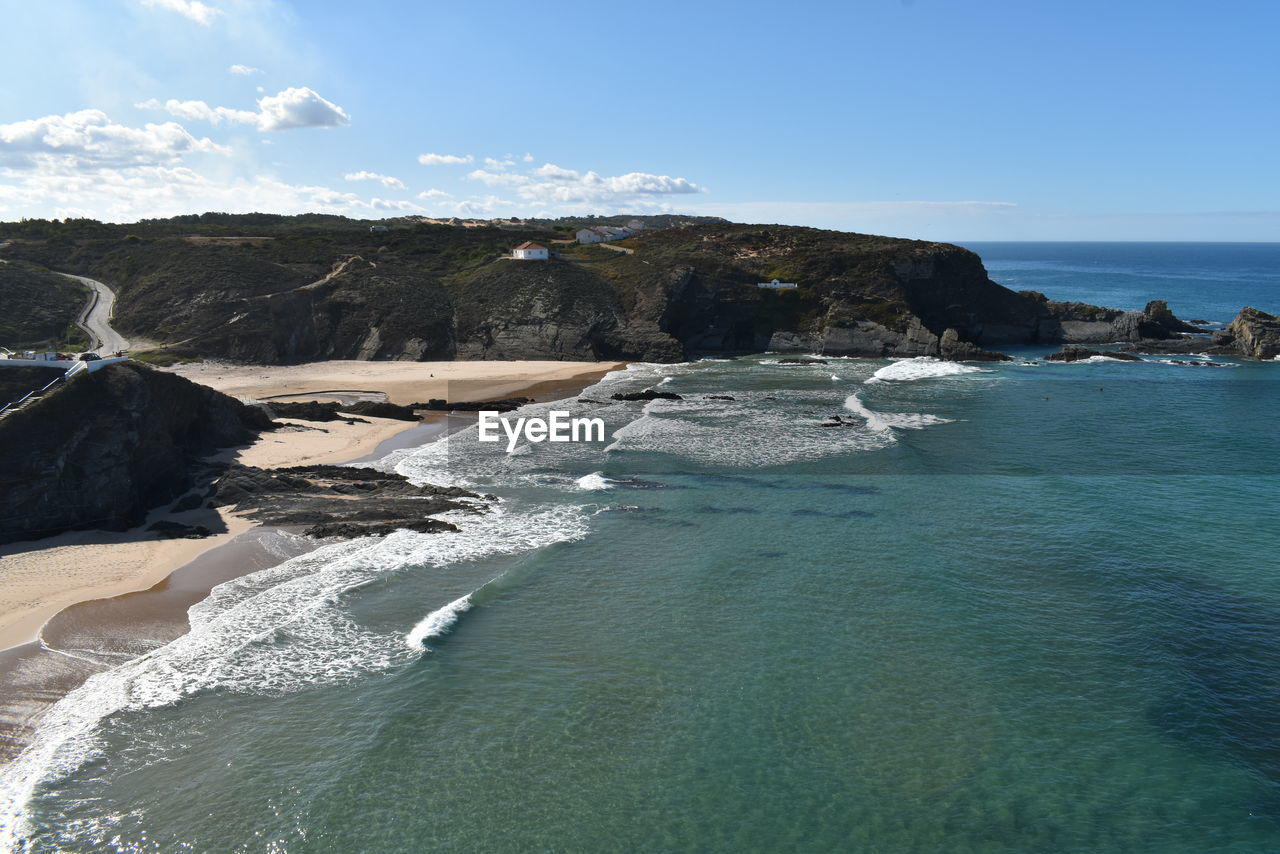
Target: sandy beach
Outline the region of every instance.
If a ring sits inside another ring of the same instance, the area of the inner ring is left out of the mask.
[[[382,392],[391,403],[406,405],[436,398],[454,402],[492,399],[522,395],[533,385],[592,377],[623,366],[621,362],[506,361],[465,362],[401,362],[331,361],[288,366],[249,366],[212,362],[173,366],[170,371],[235,397],[306,399],[331,399],[323,393]]]
[[[81,531],[0,547],[0,651],[37,640],[41,627],[54,615],[73,604],[147,590],[196,557],[229,542],[252,527],[250,523],[225,512],[202,510],[167,515],[162,508],[152,513],[142,527],[123,532]],[[254,366],[202,363],[174,367],[173,372],[242,399],[262,400],[287,395],[289,400],[331,399],[325,392],[359,392],[386,398],[401,405],[438,398],[454,401],[491,399],[515,396],[556,397],[548,392],[582,386],[624,363],[544,362],[378,362],[336,361],[290,366]],[[293,427],[264,434],[251,446],[222,452],[217,456],[264,468],[324,463],[336,464],[366,458],[400,434],[413,430],[429,436],[431,428],[421,423],[369,417],[362,423],[284,421]],[[203,539],[159,539],[144,528],[162,518],[204,525],[220,533]]]

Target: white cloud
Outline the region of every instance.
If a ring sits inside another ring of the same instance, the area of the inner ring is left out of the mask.
[[[532,170],[532,174],[540,177],[558,181],[572,181],[580,178],[579,173],[573,170],[565,169],[550,163],[547,163],[542,166]]]
[[[381,183],[388,188],[399,189],[403,190],[407,188],[400,179],[394,177],[368,171],[362,171],[345,174],[343,180],[350,181],[375,180]]]
[[[83,111],[0,125],[0,165],[15,168],[32,168],[39,164],[56,163],[71,167],[119,166],[143,163],[174,163],[184,155],[197,152],[227,154],[231,151],[207,138],[196,138],[178,123],[147,124],[140,129],[114,123],[100,109]]]
[[[123,222],[204,211],[292,213],[317,212],[361,216],[421,212],[421,207],[409,201],[368,198],[322,186],[288,184],[266,174],[231,178],[205,175],[187,166],[144,165],[121,168],[68,169],[63,165],[43,163],[30,170],[0,170],[0,211],[31,216],[42,210],[49,216],[88,216],[109,221]]]
[[[299,128],[344,126],[350,123],[350,116],[340,107],[324,98],[308,87],[290,87],[273,96],[266,97],[259,100],[260,117],[258,123],[260,130],[279,130]]]
[[[428,189],[417,194],[417,198],[425,200],[452,198],[451,194],[438,189]]]
[[[263,73],[262,69],[241,64],[233,64],[227,69],[231,74],[245,76]]]
[[[490,186],[507,185],[521,185],[530,183],[531,179],[527,176],[514,173],[496,172],[491,172],[481,169],[476,169],[466,175],[467,180],[478,180]]]
[[[163,109],[178,118],[190,121],[202,121],[217,125],[223,122],[253,124],[258,122],[258,113],[254,112],[223,107],[212,107],[205,102],[197,100],[185,101],[170,99],[162,104],[156,98],[133,105],[140,109]]]
[[[419,155],[418,162],[423,165],[445,165],[468,164],[474,162],[474,157],[470,155],[461,156],[430,153]]]
[[[157,7],[178,13],[201,25],[208,26],[216,15],[224,14],[220,9],[206,5],[198,0],[141,0],[143,5],[149,7]]]
[[[346,126],[350,121],[350,116],[340,107],[324,98],[308,87],[290,88],[258,100],[258,111],[242,110],[224,107],[213,107],[200,100],[182,101],[171,99],[162,104],[154,98],[134,105],[141,109],[162,109],[182,119],[204,121],[217,125],[223,122],[255,125],[261,132],[305,128]]]
[[[501,160],[489,157],[485,157],[484,162],[487,167],[494,170],[503,171],[511,166],[515,165],[515,161],[509,158]]]
[[[423,209],[412,201],[368,198],[322,186],[286,184],[272,176],[251,173],[249,163],[238,160],[233,149],[194,136],[176,122],[131,127],[115,123],[101,110],[86,111],[0,125],[0,218],[26,216],[88,216],[117,222],[203,211],[300,213],[314,211],[360,216],[418,212]]]
[[[535,158],[531,153],[526,153],[522,159],[523,162],[528,163],[534,162]]]

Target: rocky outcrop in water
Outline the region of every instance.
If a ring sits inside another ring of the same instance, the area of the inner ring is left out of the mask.
[[[681,395],[670,392],[663,392],[652,389],[645,389],[639,392],[623,393],[616,393],[611,395],[611,399],[618,401],[634,402],[637,401],[650,401],[658,399],[678,401],[683,399]]]
[[[455,487],[417,486],[401,475],[368,468],[320,465],[266,470],[233,463],[217,478],[213,505],[228,506],[259,523],[280,526],[304,526],[303,533],[310,536],[347,538],[384,535],[402,528],[424,533],[457,532],[456,525],[431,517],[454,509],[476,513],[485,512],[487,497]]]
[[[0,420],[0,506],[0,542],[35,539],[73,529],[124,530],[142,523],[147,511],[186,492],[194,483],[193,460],[216,449],[249,443],[260,431],[275,426],[263,411],[178,376],[129,362],[111,365],[92,373],[82,373],[33,404]]]
[[[1117,360],[1134,362],[1143,361],[1140,357],[1128,353],[1108,351],[1102,351],[1080,347],[1066,347],[1059,351],[1048,355],[1044,357],[1046,361],[1071,362],[1080,361],[1095,357],[1099,357]]]
[[[1246,306],[1227,327],[1210,335],[1179,335],[1173,338],[1162,340],[1144,339],[1122,349],[1132,352],[1176,355],[1193,354],[1220,355],[1253,359],[1272,359],[1280,354],[1280,317]]]
[[[1272,359],[1280,354],[1280,318],[1251,307],[1244,307],[1225,330],[1232,338],[1235,347],[1240,354],[1249,358],[1260,359]]]

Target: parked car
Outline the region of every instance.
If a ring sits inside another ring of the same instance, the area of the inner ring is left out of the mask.
[[[92,361],[99,360],[102,358],[97,353],[87,352],[80,355],[80,361]]]

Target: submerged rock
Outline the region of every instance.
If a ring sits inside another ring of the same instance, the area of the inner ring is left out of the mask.
[[[828,361],[824,359],[808,358],[786,358],[778,360],[777,364],[784,365],[805,365],[828,364]]]

